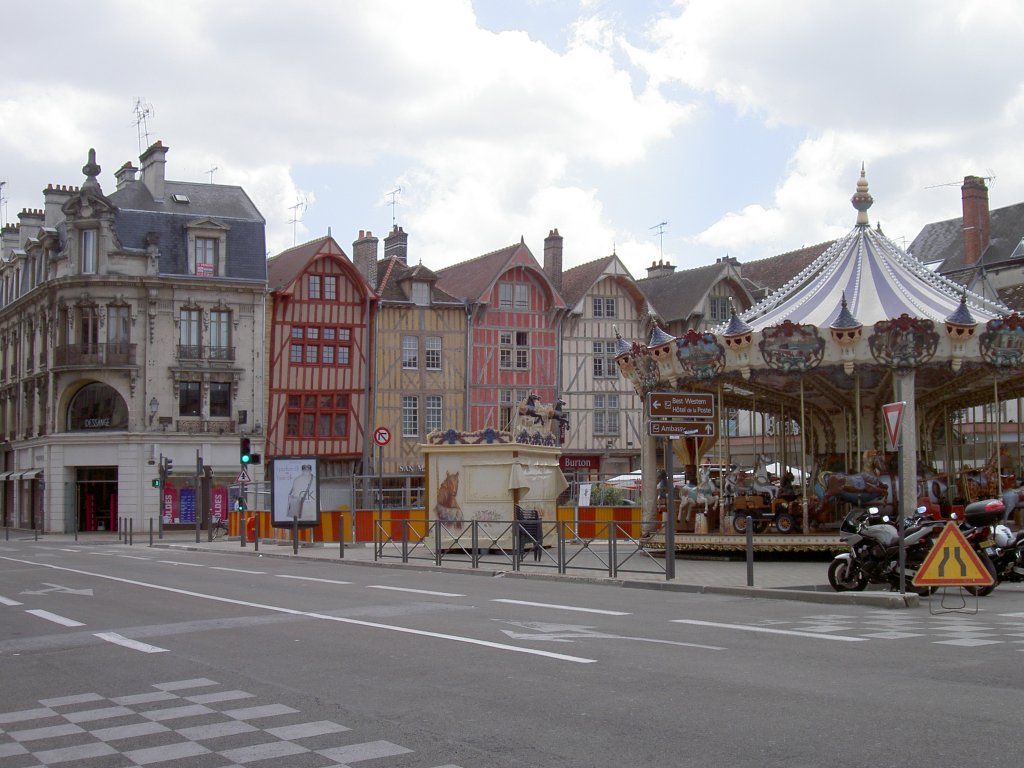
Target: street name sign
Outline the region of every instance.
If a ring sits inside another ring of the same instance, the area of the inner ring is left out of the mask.
[[[711,422],[715,421],[715,408],[714,395],[703,393],[671,392],[652,392],[647,395],[647,413],[649,419],[663,421],[667,419],[676,419],[689,422],[706,421]]]

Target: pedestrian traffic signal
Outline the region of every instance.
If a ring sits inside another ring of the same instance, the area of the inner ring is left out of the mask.
[[[159,477],[152,479],[152,487],[155,488],[160,488],[161,484],[161,479]]]
[[[242,465],[246,465],[250,463],[252,459],[251,442],[249,438],[245,437],[240,439],[240,462]]]

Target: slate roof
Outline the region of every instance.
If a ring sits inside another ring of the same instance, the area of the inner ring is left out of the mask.
[[[329,236],[324,236],[293,247],[278,254],[267,260],[267,277],[269,290],[274,291],[286,288],[304,271],[311,260],[333,239]]]
[[[688,318],[716,283],[729,273],[729,264],[723,260],[712,264],[664,275],[640,279],[636,283],[648,300],[661,321],[669,323]]]
[[[572,307],[579,303],[604,272],[615,256],[610,255],[575,267],[564,271],[562,275],[562,284],[560,292],[568,307]]]
[[[400,284],[407,280],[419,280],[431,283],[431,303],[461,303],[460,299],[442,290],[437,284],[438,277],[436,273],[421,264],[409,266],[396,256],[392,256],[377,262],[377,273],[380,281],[376,291],[383,301],[407,302],[412,301]]]
[[[128,184],[106,197],[116,207],[115,226],[121,244],[125,249],[145,250],[147,234],[158,234],[160,255],[159,271],[164,274],[186,274],[188,250],[186,224],[212,218],[228,226],[226,273],[228,277],[258,280],[266,279],[266,255],[265,220],[242,188],[234,186],[165,181],[165,201],[155,201],[144,183],[140,180]],[[175,203],[172,197],[175,193],[188,195],[189,203]]]
[[[742,266],[742,277],[757,289],[766,294],[780,288],[787,282],[817,258],[837,241],[831,240],[771,257],[750,262],[744,262]]]
[[[452,296],[477,302],[490,291],[497,279],[512,266],[523,266],[532,268],[539,277],[545,281],[552,294],[553,307],[561,308],[565,306],[562,298],[525,243],[521,239],[519,243],[499,249],[476,258],[441,269],[437,273],[438,281],[437,285]]]
[[[939,262],[938,271],[944,274],[972,268],[964,263],[964,248],[961,216],[943,221],[927,224],[910,244],[909,251],[915,258],[927,263]],[[990,211],[990,244],[982,254],[978,264],[987,267],[1008,261],[1024,236],[1024,202]]]

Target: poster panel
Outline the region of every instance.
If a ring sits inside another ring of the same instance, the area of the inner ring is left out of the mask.
[[[271,472],[272,525],[276,527],[290,527],[296,519],[300,527],[312,527],[320,524],[320,500],[318,462],[317,457],[285,457],[272,459]]]

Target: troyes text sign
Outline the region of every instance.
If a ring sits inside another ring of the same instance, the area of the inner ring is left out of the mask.
[[[648,408],[648,418],[653,419],[679,419],[687,421],[715,421],[714,395],[710,394],[675,392],[653,392],[648,394],[647,402]]]

